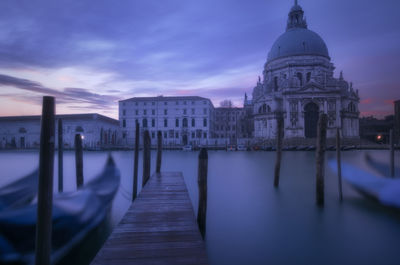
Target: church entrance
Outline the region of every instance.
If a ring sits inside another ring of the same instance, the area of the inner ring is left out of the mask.
[[[316,138],[317,136],[317,128],[319,116],[319,108],[317,104],[311,102],[307,104],[304,108],[305,113],[304,117],[305,127],[305,137],[308,138]]]

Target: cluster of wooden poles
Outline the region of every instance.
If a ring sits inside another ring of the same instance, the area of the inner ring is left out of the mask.
[[[316,159],[316,202],[318,206],[324,206],[324,186],[325,164],[326,139],[327,131],[327,115],[322,113],[319,117],[317,130]],[[283,131],[283,119],[282,117],[278,119],[277,126],[277,136],[276,161],[274,171],[274,186],[279,187],[280,172],[282,153]],[[337,160],[338,182],[339,198],[341,202],[343,199],[342,185],[341,166],[341,141],[340,130],[341,129],[337,128],[336,135],[336,156]],[[390,174],[393,178],[395,174],[394,169],[394,139],[393,130],[390,130]]]
[[[207,185],[208,163],[208,153],[206,148],[202,148],[198,157],[198,178],[199,200],[197,220],[200,232],[204,240],[205,237],[206,227],[207,194]],[[145,130],[143,134],[143,166],[142,187],[144,187],[150,177],[150,168],[151,154],[150,156],[151,140],[150,135],[148,130]],[[135,138],[133,183],[132,202],[136,199],[137,195],[138,175],[139,146],[140,132],[139,124],[136,122]],[[163,148],[162,143],[162,135],[161,131],[158,131],[157,136],[157,147],[156,170],[156,174],[161,173],[162,151]]]

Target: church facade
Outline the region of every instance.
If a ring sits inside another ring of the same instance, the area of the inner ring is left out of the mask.
[[[275,139],[277,132],[277,118],[284,117],[284,138],[316,138],[318,118],[321,113],[326,113],[328,117],[328,123],[327,138],[335,137],[337,128],[340,128],[342,137],[349,138],[359,138],[359,113],[358,108],[359,98],[358,91],[353,88],[352,83],[348,83],[343,77],[342,71],[338,79],[333,76],[335,68],[329,55],[327,47],[323,39],[316,33],[308,29],[303,9],[299,6],[296,0],[294,5],[289,12],[286,30],[274,43],[269,53],[264,69],[262,79],[260,76],[256,86],[253,90],[254,137],[258,139]]]

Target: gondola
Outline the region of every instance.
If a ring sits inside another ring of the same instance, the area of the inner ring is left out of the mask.
[[[0,212],[9,209],[22,206],[31,202],[37,193],[38,179],[38,170],[35,171],[22,178],[19,179],[5,186],[0,188]]]
[[[341,162],[342,172],[343,179],[347,181],[350,185],[363,195],[367,197],[375,200],[386,206],[400,208],[400,179],[386,178],[372,174],[362,169],[345,162]],[[333,170],[337,171],[337,166],[335,160],[332,160],[328,162],[330,166]]]
[[[366,154],[364,158],[365,158],[366,163],[372,168],[382,175],[383,176],[390,176],[390,168],[389,164],[384,163],[376,160],[368,154]],[[394,172],[395,170],[395,177],[398,176],[396,177],[400,176],[400,167],[395,167]]]
[[[105,219],[111,207],[112,201],[118,189],[120,181],[120,173],[110,155],[103,170],[104,171],[80,189],[74,192],[67,192],[54,195],[53,202],[52,225],[52,251],[51,258],[53,264],[57,262],[82,240]],[[33,203],[24,207],[0,212],[0,264],[16,263],[21,264],[29,264],[33,263],[34,257],[34,250],[36,222],[36,216],[37,204]]]

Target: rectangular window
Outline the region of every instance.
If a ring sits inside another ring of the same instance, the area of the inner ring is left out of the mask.
[[[195,132],[192,132],[192,138],[195,138]]]
[[[138,115],[138,110],[135,110],[135,115]]]
[[[152,109],[152,115],[155,115],[155,109]]]
[[[192,109],[192,115],[196,114],[195,113],[195,109]]]
[[[179,133],[177,131],[175,134],[175,138],[179,139],[177,138],[179,138]]]
[[[164,105],[168,105],[168,102],[164,102]]]
[[[207,109],[205,108],[204,107],[203,112],[206,116],[207,112]]]
[[[126,114],[126,110],[124,108],[123,112],[123,116],[127,115]]]
[[[155,127],[155,119],[152,119],[152,127]]]
[[[138,102],[135,102],[135,106],[138,106]]]
[[[207,137],[207,133],[205,131],[203,135],[204,139],[208,138]]]
[[[166,119],[164,119],[164,127],[168,127],[168,120]]]
[[[167,109],[164,109],[164,115],[167,115]]]
[[[123,119],[123,126],[125,129],[126,125],[126,121],[127,120]]]
[[[165,140],[167,137],[167,132],[165,130],[164,135]]]
[[[193,105],[196,103],[193,101],[190,103]]]
[[[179,119],[176,119],[176,127],[179,127]]]
[[[186,115],[187,114],[187,110],[185,109],[183,109],[183,114]]]
[[[151,133],[151,136],[154,140],[155,136],[155,132],[153,130]]]
[[[147,115],[147,110],[143,110],[143,114],[146,115]]]

